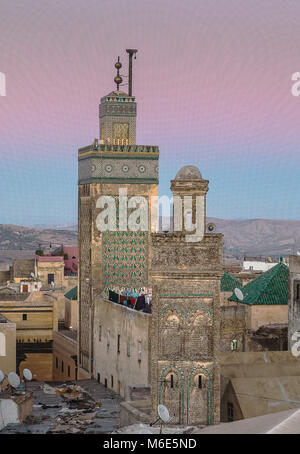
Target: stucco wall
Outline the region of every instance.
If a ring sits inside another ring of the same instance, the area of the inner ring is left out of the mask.
[[[8,321],[2,324],[0,320],[0,333],[5,336],[4,340],[3,342],[3,337],[0,341],[2,346],[0,355],[0,368],[6,375],[10,372],[16,372],[16,324]],[[6,343],[4,346],[2,342]],[[1,354],[1,353],[5,353],[5,355]]]
[[[128,387],[132,385],[143,384],[149,384],[149,351],[150,347],[149,334],[151,315],[131,309],[100,298],[95,301],[95,320],[94,343],[94,378],[98,379],[98,374],[100,374],[100,381],[103,385],[107,379],[107,388],[112,389],[126,399],[128,396]],[[138,343],[141,342],[142,350],[140,361],[138,355]],[[118,352],[118,335],[120,335],[120,352]],[[99,341],[99,328],[101,325],[101,341]],[[128,356],[128,342],[130,342],[130,356]],[[111,385],[111,376],[113,376],[113,388]],[[108,343],[108,331],[109,333],[109,346]]]
[[[249,329],[257,330],[260,326],[272,324],[288,323],[288,305],[252,305],[251,308],[250,324]]]
[[[274,352],[233,352],[229,354],[221,355],[221,421],[228,421],[227,416],[227,406],[230,402],[233,406],[234,416],[234,420],[256,416],[285,410],[291,408],[296,408],[300,399],[299,387],[300,383],[300,359],[296,358],[288,351],[278,351]]]
[[[53,341],[53,380],[55,381],[76,380],[76,366],[72,356],[77,355],[77,341],[65,335],[61,332],[54,332]],[[63,361],[63,367],[61,366]]]

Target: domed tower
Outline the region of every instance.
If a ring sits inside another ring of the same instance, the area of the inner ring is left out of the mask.
[[[153,289],[151,339],[151,395],[153,418],[156,414],[158,405],[163,404],[167,406],[173,418],[171,422],[185,425],[214,424],[220,421],[220,369],[218,356],[220,339],[220,282],[223,274],[222,257],[222,234],[205,233],[206,194],[208,189],[208,181],[203,179],[199,170],[193,166],[187,166],[182,168],[171,182],[171,189],[173,193],[174,213],[178,218],[178,225],[182,215],[197,224],[193,231],[187,223],[182,223],[182,229],[174,222],[174,233],[157,233],[151,235],[151,280]]]
[[[199,170],[196,166],[189,165],[181,168],[176,175],[175,179],[171,181],[171,189],[173,196],[173,209],[174,231],[181,231],[187,234],[194,235],[194,239],[197,241],[203,238],[206,224],[206,195],[208,191],[208,180],[204,180]]]

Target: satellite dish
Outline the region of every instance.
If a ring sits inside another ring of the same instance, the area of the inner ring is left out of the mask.
[[[51,283],[52,288],[53,286],[54,288],[54,284],[55,285],[53,281]]]
[[[297,252],[297,256],[300,256],[300,252],[298,250]]]
[[[153,436],[153,432],[150,431],[150,430],[146,428],[142,428],[139,432],[139,434],[152,434]]]
[[[25,368],[23,371],[23,375],[24,377],[27,381],[31,381],[32,379],[32,373],[29,369]]]
[[[243,293],[242,292],[239,288],[235,288],[234,291],[235,295],[239,300],[243,301],[244,297]]]
[[[40,277],[41,273],[39,272],[37,272],[37,276]]]
[[[1,369],[0,371],[0,383],[2,383],[5,377],[5,375]]]
[[[207,224],[207,230],[208,232],[212,232],[216,229],[216,225],[214,223],[211,223]]]
[[[16,388],[20,385],[20,379],[18,375],[14,372],[10,372],[8,375],[8,381],[11,387]]]
[[[167,422],[169,421],[170,417],[168,409],[164,405],[160,404],[157,409],[158,415],[162,421],[166,423]]]

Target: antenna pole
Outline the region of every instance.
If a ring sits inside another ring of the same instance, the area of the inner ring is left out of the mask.
[[[132,96],[132,58],[134,54],[136,59],[136,57],[137,49],[126,49],[126,51],[129,55],[129,69],[128,86],[128,95],[131,96]]]

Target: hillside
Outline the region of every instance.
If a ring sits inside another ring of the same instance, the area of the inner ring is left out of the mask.
[[[281,256],[286,256],[300,251],[300,221],[291,221],[258,219],[242,220],[229,220],[214,218],[207,218],[207,222],[212,222],[216,224],[216,232],[224,233],[224,256],[227,262],[236,257],[242,258],[244,255]],[[77,226],[63,228],[36,228],[2,224],[0,227],[0,268],[5,268],[15,257],[31,257],[40,244],[44,247],[48,247],[51,243],[53,249],[61,244],[72,245],[77,244]]]

